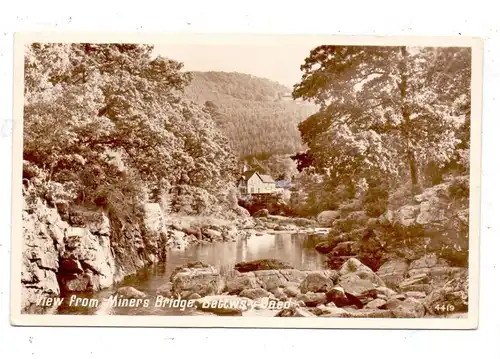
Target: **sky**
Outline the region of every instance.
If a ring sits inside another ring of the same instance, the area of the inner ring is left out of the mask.
[[[311,50],[319,44],[313,41],[294,44],[287,43],[261,44],[211,44],[189,43],[185,44],[179,43],[155,44],[155,53],[159,54],[184,63],[184,71],[213,71],[240,72],[276,81],[292,89],[294,84],[300,82],[302,74],[300,67]]]

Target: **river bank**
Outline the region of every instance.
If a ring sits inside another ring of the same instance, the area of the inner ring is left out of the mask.
[[[288,317],[389,318],[418,318],[442,316],[453,317],[465,317],[468,309],[455,302],[445,302],[439,288],[435,285],[430,294],[416,289],[416,284],[425,282],[425,276],[420,275],[418,280],[412,279],[414,288],[410,288],[408,283],[395,289],[389,288],[379,275],[375,273],[355,259],[350,259],[338,270],[302,270],[293,268],[288,262],[272,259],[240,262],[230,269],[222,270],[198,261],[179,266],[169,275],[169,280],[157,288],[155,293],[146,293],[131,286],[122,286],[102,299],[96,309],[96,314],[112,315],[131,312],[138,315],[209,315]],[[456,272],[457,278],[464,274]]]
[[[120,223],[112,220],[102,211],[74,206],[50,206],[43,200],[35,198],[23,203],[23,228],[24,248],[22,256],[22,308],[25,313],[42,313],[46,309],[39,306],[40,299],[61,297],[69,293],[85,294],[99,292],[119,284],[127,277],[135,275],[142,270],[165,262],[169,251],[182,251],[190,247],[204,244],[236,242],[249,238],[253,234],[263,236],[266,232],[281,233],[301,233],[305,231],[312,231],[312,227],[302,229],[295,223],[295,219],[279,217],[262,220],[252,218],[243,208],[240,214],[229,219],[200,216],[183,216],[172,214],[166,215],[158,203],[149,203],[145,205],[141,221]]]

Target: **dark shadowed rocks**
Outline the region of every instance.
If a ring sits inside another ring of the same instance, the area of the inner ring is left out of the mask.
[[[236,270],[242,273],[254,271],[265,270],[288,269],[294,269],[289,263],[279,260],[275,259],[262,259],[246,262],[241,262],[236,264],[235,267]]]
[[[315,246],[316,251],[317,251],[322,254],[326,254],[331,252],[335,246],[335,244],[329,241],[322,241]]]

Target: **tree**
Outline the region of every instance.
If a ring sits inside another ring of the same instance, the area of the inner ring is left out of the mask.
[[[315,163],[315,169],[336,183],[344,183],[366,175],[367,171],[381,173],[394,177],[409,173],[413,186],[419,185],[419,168],[432,162],[442,167],[452,159],[459,141],[456,135],[457,128],[466,120],[470,109],[470,82],[471,52],[469,48],[424,48],[361,46],[325,46],[314,48],[301,67],[303,74],[301,83],[294,85],[293,97],[315,101],[321,109],[301,123],[299,127],[303,141],[308,145]]]
[[[157,193],[163,189],[188,186],[215,193],[226,183],[234,181],[236,159],[226,138],[219,132],[210,114],[197,105],[184,99],[183,90],[190,83],[191,75],[182,71],[182,63],[163,57],[152,57],[152,46],[132,44],[33,44],[27,48],[25,59],[24,159],[49,172],[48,180],[66,185],[71,184],[79,200],[103,204],[118,198],[139,200],[142,192]]]

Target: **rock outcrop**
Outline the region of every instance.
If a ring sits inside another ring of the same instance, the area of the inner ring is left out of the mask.
[[[156,203],[148,203],[144,206],[142,217],[138,217],[136,223],[114,219],[101,210],[75,206],[69,206],[66,202],[50,206],[39,198],[30,198],[29,205],[24,199],[23,208],[23,238],[24,242],[21,277],[23,310],[28,313],[41,310],[35,304],[45,296],[54,297],[76,292],[98,291],[120,282],[126,276],[134,274],[140,269],[158,262],[165,258],[166,251],[185,247],[194,244],[218,241],[234,241],[246,234],[234,222],[226,221],[222,223],[206,220],[200,223],[192,223],[188,221],[176,221],[165,217],[160,205]],[[180,284],[176,284],[172,291],[188,291]]]
[[[371,218],[357,208],[333,220],[332,229],[327,239],[317,245],[316,250],[325,255],[328,266],[339,271],[354,258],[376,273],[378,285],[383,282],[387,288],[415,299],[423,299],[428,313],[439,314],[430,306],[439,307],[436,303],[448,303],[447,309],[462,310],[467,307],[468,279],[468,199],[461,192],[457,194],[457,189],[468,187],[467,177],[457,177],[450,181],[426,189],[396,209],[388,210],[378,218]],[[360,275],[353,273],[348,276],[341,274],[340,284],[350,292],[358,292],[357,288],[369,290],[368,282]],[[416,313],[422,312],[420,306]],[[373,278],[368,279],[373,283]]]

